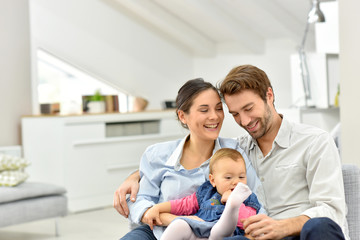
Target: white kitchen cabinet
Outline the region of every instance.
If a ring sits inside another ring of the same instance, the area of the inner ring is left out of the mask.
[[[29,181],[47,182],[63,186],[68,190],[67,194],[69,202],[69,211],[73,212],[108,206],[112,205],[113,195],[118,186],[122,183],[129,173],[138,168],[141,157],[147,146],[156,143],[180,138],[185,136],[186,132],[177,121],[174,111],[154,111],[152,112],[127,113],[69,116],[31,116],[22,118],[22,134],[24,157],[32,163],[27,169],[30,176]]]

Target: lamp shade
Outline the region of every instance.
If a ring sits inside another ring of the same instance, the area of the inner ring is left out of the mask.
[[[325,18],[324,15],[320,9],[320,5],[319,0],[313,0],[312,3],[312,7],[308,15],[308,20],[307,18],[308,23],[323,22],[325,22]]]

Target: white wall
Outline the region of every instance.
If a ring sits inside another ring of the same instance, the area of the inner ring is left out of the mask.
[[[140,95],[150,100],[149,108],[161,108],[160,102],[165,99],[174,99],[178,89],[186,80],[196,77],[202,77],[206,80],[215,83],[223,78],[232,67],[242,64],[252,64],[258,66],[266,71],[272,81],[276,94],[276,106],[282,108],[287,107],[291,104],[290,55],[296,52],[296,43],[281,39],[268,41],[265,55],[232,55],[219,53],[215,58],[194,58],[182,48],[170,42],[147,27],[137,22],[119,10],[107,5],[105,1],[93,0],[30,0],[31,5],[32,35],[32,50],[41,47],[61,57],[82,68],[89,70],[96,75],[111,82],[134,95]],[[36,95],[36,83],[33,88]]]
[[[339,1],[339,16],[340,68],[340,112],[342,135],[342,156],[343,162],[356,164],[360,167],[360,158],[357,150],[359,147],[359,138],[360,134],[359,121],[360,117],[359,96],[360,85],[359,68],[360,44],[360,29],[357,25],[360,21],[360,16],[358,12],[360,8],[360,2],[356,0],[348,0],[346,1]]]
[[[254,65],[265,71],[273,85],[275,96],[275,106],[278,108],[288,108],[291,104],[291,102],[290,55],[296,52],[296,43],[289,40],[280,39],[276,40],[268,40],[266,43],[266,47],[265,54],[241,55],[219,54],[214,58],[194,58],[194,75],[201,77],[215,84],[224,79],[224,78],[231,69],[239,65],[248,64]]]
[[[28,11],[28,0],[1,0],[0,13],[0,86],[1,91],[0,112],[0,146],[15,145],[20,144],[20,120],[22,115],[31,114],[30,76],[30,55]]]
[[[315,23],[316,51],[323,53],[339,53],[339,30],[338,1],[331,1],[329,2],[321,2],[320,6],[323,13],[325,17],[325,22],[319,23]]]
[[[197,77],[201,77],[215,84],[222,80],[233,67],[243,64],[251,64],[262,68],[268,75],[272,82],[276,96],[276,108],[288,108],[291,104],[290,55],[295,53],[298,44],[286,39],[267,40],[264,54],[236,55],[228,51],[217,50],[217,56],[210,58],[195,58],[187,53],[183,48],[168,42],[163,35],[159,35],[146,26],[138,23],[129,16],[105,4],[105,1],[93,0],[62,1],[54,0],[31,0],[33,52],[37,47],[41,47],[68,60],[72,63],[89,70],[104,79],[108,80],[135,95],[141,95],[150,100],[150,108],[160,108],[160,102],[165,99],[174,99],[178,89],[186,80]],[[229,116],[225,116],[229,132],[233,134],[233,119]],[[241,129],[237,127],[239,134],[241,133]]]
[[[266,71],[274,85],[277,108],[286,108],[291,101],[290,92],[290,70],[288,57],[292,52],[296,44],[282,40],[268,42],[267,50],[264,55],[255,55],[233,56],[226,54],[219,54],[215,59],[193,58],[188,53],[152,32],[148,29],[108,6],[101,1],[91,0],[64,1],[50,0],[29,0],[33,10],[32,21],[38,22],[38,27],[33,29],[32,47],[41,46],[83,68],[90,69],[93,73],[116,83],[133,94],[139,94],[151,100],[150,108],[158,108],[160,101],[167,98],[173,99],[179,86],[186,80],[195,77],[203,77],[207,80],[215,83],[222,79],[233,66],[247,63],[257,65]],[[0,86],[3,91],[3,100],[0,106],[1,115],[0,122],[0,145],[12,145],[20,143],[20,116],[31,113],[28,6],[28,0],[2,0],[0,11],[1,48],[0,65],[2,70],[0,74]],[[360,134],[357,124],[360,115],[360,111],[356,104],[358,100],[358,92],[360,82],[357,78],[358,61],[356,56],[360,55],[359,42],[359,29],[352,26],[360,20],[355,9],[359,9],[359,4],[356,0],[339,1],[341,74],[341,120],[343,128],[343,158],[345,162],[355,162],[360,165],[360,161],[355,158],[357,143],[352,137]]]
[[[192,56],[187,52],[166,40],[121,12],[99,0],[30,0],[31,7],[32,47],[33,52],[40,47],[60,57],[81,68],[88,70],[96,76],[109,81],[133,95],[139,95],[150,100],[148,109],[160,109],[162,100],[175,98],[178,89],[184,81],[192,78],[193,73]],[[35,83],[32,91],[36,94]]]

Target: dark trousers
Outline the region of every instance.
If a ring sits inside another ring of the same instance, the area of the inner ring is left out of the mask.
[[[345,239],[341,229],[337,223],[336,223],[332,220],[328,218],[323,217],[321,218],[313,218],[308,220],[304,225],[302,230],[300,234],[300,236],[291,237],[287,237],[282,240],[318,240],[322,239],[331,240],[343,240]],[[242,236],[234,236],[232,237],[225,238],[223,239],[230,240],[241,240],[245,238]]]
[[[338,240],[343,240],[345,239],[341,229],[339,225],[329,218],[323,217],[320,218],[313,218],[308,220],[304,225],[302,230],[300,234],[300,236],[294,237],[288,237],[284,239],[286,240],[310,240],[315,239]]]
[[[157,240],[153,233],[153,232],[148,225],[143,225],[138,227],[137,227],[129,232],[120,239],[121,240]],[[239,236],[230,237],[228,238],[223,238],[226,239],[247,240],[249,239],[247,238],[239,235]]]
[[[283,240],[317,240],[321,239],[332,240],[343,240],[345,239],[341,229],[337,223],[332,220],[328,218],[313,218],[308,220],[303,227],[300,236],[292,237],[287,237]],[[156,240],[156,238],[148,225],[144,225],[134,229],[121,238],[121,240]],[[230,240],[239,240],[248,239],[243,236],[234,236],[232,237],[228,237],[223,239]]]
[[[148,225],[143,225],[138,227],[137,227],[129,232],[120,239],[121,240],[157,240],[153,233],[153,232]]]

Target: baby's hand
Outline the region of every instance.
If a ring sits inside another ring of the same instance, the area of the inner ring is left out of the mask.
[[[238,201],[242,202],[246,200],[251,194],[252,193],[248,186],[240,182],[239,182],[236,187],[232,190],[228,190],[223,193],[221,200],[222,203],[224,204],[230,201],[234,198],[237,199],[234,201]]]
[[[243,236],[251,240],[252,240],[256,239],[254,238],[250,235],[246,234]]]
[[[148,209],[144,214],[141,221],[144,223],[149,225],[152,231],[154,225],[162,225],[162,223],[160,219],[160,214],[158,209],[156,205],[154,205],[154,206]]]
[[[221,199],[221,203],[224,204],[226,203],[232,191],[230,190],[228,190],[224,192]]]

